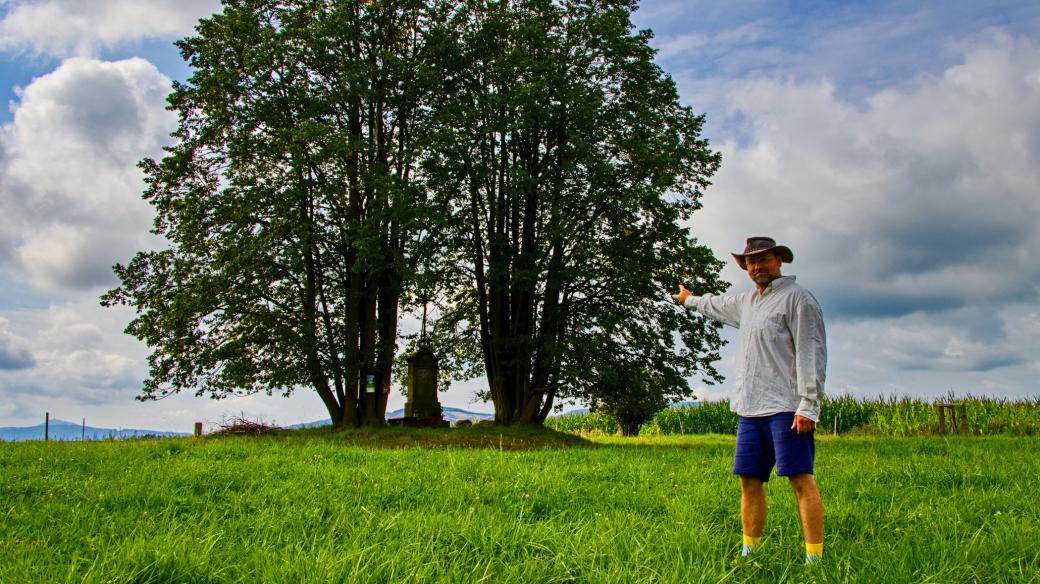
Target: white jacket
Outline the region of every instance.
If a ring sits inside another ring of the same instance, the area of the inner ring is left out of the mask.
[[[825,378],[826,360],[826,338],[821,308],[811,293],[795,283],[794,275],[775,279],[761,295],[757,289],[743,294],[690,296],[685,301],[685,306],[723,323],[740,329],[741,336],[737,357],[737,370],[730,401],[731,410],[742,416],[764,416],[782,412],[792,412],[818,423]]]

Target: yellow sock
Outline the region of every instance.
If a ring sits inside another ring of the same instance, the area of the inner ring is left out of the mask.
[[[753,537],[743,533],[743,543],[741,553],[741,557],[748,557],[759,545],[762,537]]]
[[[815,564],[821,561],[823,553],[823,543],[821,542],[816,544],[806,543],[806,564],[808,565]]]

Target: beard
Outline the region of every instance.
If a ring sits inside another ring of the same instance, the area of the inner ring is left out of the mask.
[[[767,285],[779,277],[779,276],[766,272],[757,272],[753,278],[756,284],[763,286]]]

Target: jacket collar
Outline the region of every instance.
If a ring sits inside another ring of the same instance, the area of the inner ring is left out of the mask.
[[[792,275],[793,276],[782,276],[772,281],[760,295],[763,296],[767,295],[774,291],[781,289],[795,282],[796,277]]]

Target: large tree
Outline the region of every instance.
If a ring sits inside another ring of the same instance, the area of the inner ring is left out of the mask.
[[[103,297],[103,304],[128,304],[138,312],[126,331],[148,343],[150,372],[140,399],[156,399],[185,389],[216,398],[259,392],[288,394],[300,387],[310,387],[321,397],[335,425],[383,424],[402,295],[418,258],[413,254],[422,216],[430,215],[416,170],[426,109],[422,105],[429,79],[422,64],[431,7],[421,0],[342,1],[290,0],[226,0],[223,12],[198,23],[196,35],[177,43],[194,71],[187,83],[175,85],[168,104],[180,115],[175,143],[161,161],[142,161],[148,187],[144,197],[156,208],[154,231],[170,243],[165,249],[138,253],[128,265],[115,267],[122,284]]]
[[[443,272],[457,276],[440,280],[444,307],[431,335],[466,375],[486,374],[498,423],[542,423],[559,395],[590,399],[596,392],[619,391],[618,384],[601,383],[613,359],[629,371],[652,370],[662,393],[678,397],[690,392],[685,378],[698,372],[709,382],[719,377],[711,366],[720,343],[716,327],[700,318],[685,318],[662,291],[674,288],[681,277],[700,292],[721,290],[718,261],[680,223],[699,207],[698,199],[721,160],[700,136],[703,119],[680,103],[674,83],[654,62],[649,33],[635,31],[629,18],[637,3],[629,0],[466,0],[445,17],[430,51],[441,83],[430,104],[437,132],[425,166],[429,186],[451,210],[452,227],[439,234],[445,250]]]

